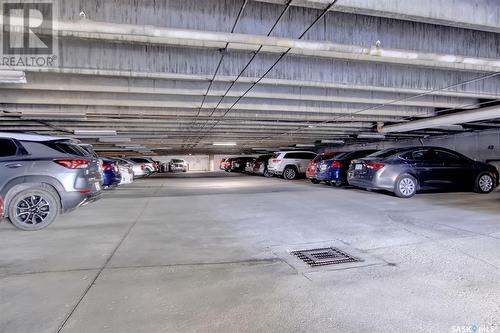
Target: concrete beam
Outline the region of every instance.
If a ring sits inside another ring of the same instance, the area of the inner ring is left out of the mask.
[[[4,89],[35,90],[77,92],[95,92],[143,94],[182,96],[203,96],[207,91],[208,84],[204,82],[176,81],[102,77],[95,77],[80,75],[70,75],[30,73],[27,84],[5,84],[0,87]],[[362,104],[386,104],[408,106],[418,106],[436,108],[449,108],[460,107],[469,108],[478,102],[476,98],[463,98],[443,96],[425,96],[405,100],[413,95],[381,92],[375,92],[353,91],[341,89],[332,89],[309,87],[275,86],[267,86],[261,85],[253,88],[245,97],[264,100],[269,99],[347,103]],[[229,87],[229,83],[223,83],[215,82],[208,93],[208,97],[223,97]],[[228,97],[239,97],[251,86],[247,83],[236,83],[226,95]]]
[[[462,90],[462,87],[457,87],[456,90],[445,89],[436,91],[422,89],[366,85],[360,84],[349,84],[321,81],[288,80],[284,79],[264,78],[256,86],[282,86],[314,88],[329,89],[352,90],[367,92],[396,93],[399,94],[428,94],[431,96],[447,96],[461,98],[500,99],[500,93],[490,93],[479,90],[475,91]],[[190,81],[199,82],[209,82],[214,75],[168,73],[160,72],[145,72],[95,69],[62,67],[55,68],[45,67],[17,66],[16,68],[24,71],[28,73],[43,73],[60,74],[82,76],[89,76],[95,78],[107,77],[116,78],[146,79],[159,80]],[[236,81],[236,76],[216,75],[214,82],[228,83]],[[249,84],[254,83],[260,78],[243,76],[238,79],[238,84]],[[0,66],[0,70],[9,68]]]
[[[427,23],[461,28],[500,33],[500,9],[496,0],[484,0],[480,1],[460,0],[419,0],[418,4],[411,0],[386,0],[382,1],[364,0],[339,0],[332,10],[341,12],[404,20]],[[330,0],[294,0],[291,5],[301,7],[323,9],[330,3]],[[284,4],[287,0],[256,0],[254,1],[280,4]]]
[[[369,62],[396,64],[450,70],[481,72],[500,72],[500,61],[495,59],[468,57],[452,54],[437,54],[420,52],[413,50],[386,49],[377,47],[367,48],[361,46],[340,44],[323,41],[314,41],[256,35],[186,29],[141,25],[122,24],[92,21],[87,19],[76,21],[54,21],[54,30],[60,37],[126,43],[140,43],[150,45],[169,45],[181,47],[223,48],[228,45],[227,49],[253,51],[262,46],[261,51],[265,53],[282,53],[289,50],[289,55],[294,55]],[[11,29],[22,31],[24,22],[24,18],[10,17]],[[42,29],[39,33],[45,33]]]
[[[438,116],[423,120],[417,120],[401,124],[387,125],[380,128],[379,132],[383,133],[404,132],[450,125],[462,124],[470,122],[487,120],[500,118],[500,106],[492,106],[479,109]]]
[[[14,104],[66,105],[93,106],[120,106],[124,107],[171,108],[198,110],[201,104],[201,98],[197,101],[189,96],[182,96],[176,97],[160,95],[146,96],[139,94],[90,93],[83,92],[69,93],[54,91],[49,93],[42,91],[32,91],[28,94],[21,90],[0,90],[0,99],[3,103]],[[320,102],[308,103],[300,101],[289,101],[275,100],[264,103],[258,100],[247,98],[234,105],[233,110],[259,111],[278,111],[290,113],[296,112],[309,113],[333,113],[350,115],[358,112],[364,115],[396,116],[405,117],[428,117],[434,115],[434,109],[413,107],[386,106],[359,112],[370,105],[331,103]],[[235,98],[227,98],[219,105],[218,110],[226,110],[233,105]],[[202,108],[208,110],[212,110],[218,105],[218,99],[208,99]]]

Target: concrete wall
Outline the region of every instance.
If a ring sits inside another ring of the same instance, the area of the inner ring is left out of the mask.
[[[189,171],[220,171],[219,167],[221,159],[226,158],[241,156],[242,155],[221,155],[223,154],[210,155],[175,155],[155,156],[154,159],[163,162],[169,162],[172,158],[177,158],[185,160],[189,163]]]
[[[346,146],[343,150],[351,150],[363,148],[374,148],[381,149],[385,148],[409,145],[431,145],[444,147],[455,150],[471,158],[481,161],[500,159],[500,130],[490,130],[484,131],[458,134],[445,136],[435,137],[420,140],[408,140],[396,142],[390,142],[371,144]]]

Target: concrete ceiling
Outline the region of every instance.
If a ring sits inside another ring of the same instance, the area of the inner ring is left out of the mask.
[[[262,1],[208,0],[202,3],[194,0],[164,0],[153,3],[128,0],[117,2],[61,0],[54,23],[58,42],[57,64],[53,66],[30,66],[18,63],[0,68],[0,130],[23,131],[72,136],[94,144],[99,151],[108,154],[164,154],[168,152],[252,152],[259,148],[275,148],[293,146],[339,146],[350,143],[414,138],[498,127],[500,90],[499,12],[493,21],[488,1],[472,1],[485,5],[472,7],[475,15],[466,15],[453,6],[427,1],[416,8],[413,1],[389,1],[373,9],[369,0]],[[24,72],[25,83],[12,83],[6,78]],[[439,126],[426,120],[440,118]],[[232,146],[220,146],[213,143],[236,143]],[[455,0],[467,7],[470,1]],[[451,120],[444,115],[459,115]]]

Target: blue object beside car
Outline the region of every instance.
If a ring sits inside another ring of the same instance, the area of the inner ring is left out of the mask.
[[[321,182],[322,181],[332,185],[338,186],[347,185],[347,175],[350,164],[352,160],[360,158],[365,157],[377,151],[375,150],[359,150],[355,151],[342,153],[331,159],[321,161],[317,166],[316,175],[316,179]]]
[[[112,188],[118,186],[118,185],[121,181],[121,173],[120,175],[118,164],[114,161],[106,159],[103,159],[103,163],[102,167],[103,171],[103,187],[106,188]]]

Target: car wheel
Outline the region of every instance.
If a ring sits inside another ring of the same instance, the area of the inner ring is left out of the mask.
[[[270,177],[274,176],[266,169],[264,172],[264,176],[269,178]]]
[[[297,171],[292,167],[286,167],[283,172],[283,175],[284,179],[289,180],[293,180],[297,178]]]
[[[40,186],[24,190],[16,194],[10,202],[8,209],[9,219],[14,226],[19,229],[29,231],[33,231],[43,229],[55,221],[60,211],[60,200],[57,194],[53,191],[44,186]]]
[[[413,176],[404,174],[406,175],[404,175],[400,176],[396,182],[394,192],[398,197],[403,198],[409,198],[413,196],[414,196],[417,191],[417,181]]]
[[[495,187],[494,184],[494,179],[491,174],[487,173],[482,173],[477,177],[475,187],[475,191],[479,193],[489,193],[493,191]]]
[[[309,180],[314,184],[318,184],[321,182],[319,180],[312,178]]]

